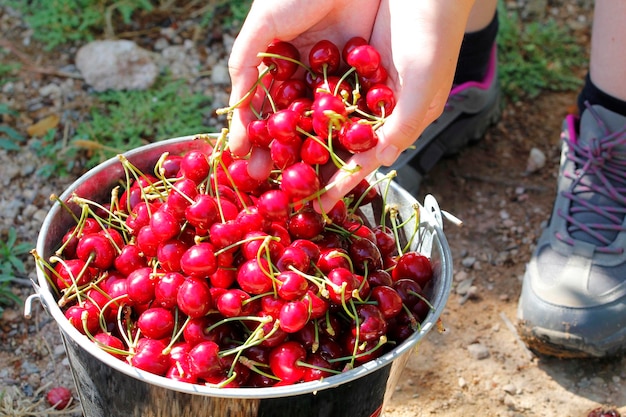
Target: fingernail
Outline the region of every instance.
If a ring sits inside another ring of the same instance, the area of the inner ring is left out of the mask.
[[[395,162],[399,155],[399,150],[395,145],[390,145],[380,150],[377,154],[377,158],[379,162],[383,165],[388,166],[392,165]]]

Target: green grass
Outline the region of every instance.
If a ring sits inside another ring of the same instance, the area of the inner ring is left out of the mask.
[[[33,246],[29,243],[25,242],[18,242],[16,230],[12,226],[0,242],[0,316],[5,307],[14,303],[21,303],[21,299],[11,291],[12,283],[13,279],[21,275],[26,275],[26,270],[24,262]]]
[[[25,21],[33,31],[33,37],[44,45],[46,50],[51,50],[59,46],[72,42],[87,42],[103,36],[112,37],[119,31],[136,29],[137,20],[141,17],[157,26],[168,20],[174,21],[187,18],[199,9],[198,23],[206,27],[214,24],[227,25],[237,25],[242,22],[251,4],[251,0],[210,0],[204,1],[132,0],[6,0],[6,4],[23,13]],[[217,15],[223,20],[216,23]],[[189,4],[195,5],[195,11]]]
[[[153,10],[153,6],[149,0],[120,0],[116,1],[96,0],[7,0],[8,4],[24,14],[26,23],[33,29],[33,37],[43,43],[48,51],[59,45],[74,41],[89,41],[94,39],[96,35],[104,32],[107,17],[119,16],[123,24],[129,24],[134,13]]]
[[[69,144],[77,150],[88,150],[87,169],[105,160],[118,154],[145,144],[173,137],[207,132],[207,128],[203,126],[203,110],[210,102],[210,98],[200,94],[193,93],[183,80],[173,80],[164,76],[152,89],[143,91],[109,91],[96,95],[98,103],[91,111],[90,120],[78,125],[76,134]]]
[[[498,51],[499,75],[504,95],[512,102],[536,97],[543,91],[572,91],[581,87],[582,81],[576,70],[585,67],[587,62],[587,55],[583,47],[577,43],[569,31],[552,20],[545,22],[534,21],[529,23],[522,22],[517,13],[506,10],[500,1],[499,8],[500,28],[498,36]]]

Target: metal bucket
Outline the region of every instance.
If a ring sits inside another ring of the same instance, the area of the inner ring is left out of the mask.
[[[86,417],[237,417],[242,416],[291,417],[298,416],[361,417],[380,416],[385,403],[389,400],[410,356],[424,336],[436,325],[448,298],[452,280],[452,262],[450,250],[442,230],[441,216],[436,203],[431,195],[420,208],[420,226],[424,234],[417,249],[431,258],[434,269],[433,284],[428,295],[434,308],[430,312],[418,331],[393,350],[376,359],[341,374],[318,381],[268,388],[217,388],[180,382],[139,370],[103,351],[71,325],[59,307],[42,271],[38,269],[38,283],[34,284],[36,293],[29,297],[25,313],[28,317],[32,300],[38,298],[59,326],[81,405]],[[118,158],[113,158],[90,171],[75,182],[60,196],[64,202],[74,193],[97,201],[109,198],[111,189],[124,174]],[[149,172],[164,151],[177,154],[194,149],[208,148],[207,142],[188,136],[168,140],[138,148],[125,154],[128,160],[144,172]],[[63,235],[73,225],[74,219],[56,202],[46,217],[39,235],[36,250],[46,260],[56,250]],[[409,219],[417,202],[407,191],[392,183],[387,199],[399,208],[401,218]],[[369,215],[373,217],[377,209],[373,207]],[[406,224],[407,232],[416,225]]]

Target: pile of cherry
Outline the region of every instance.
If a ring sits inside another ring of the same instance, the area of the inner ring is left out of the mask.
[[[392,109],[392,98],[381,99],[381,93],[371,93],[380,100],[370,102],[370,92],[383,90],[384,73],[375,50],[363,41],[353,40],[343,50],[349,67],[344,78],[334,75],[341,63],[330,42],[323,41],[311,51],[310,66],[302,80],[291,78],[297,57],[288,43],[272,43],[264,56],[269,67],[266,76],[281,82],[277,89],[267,89],[274,111],[251,125],[250,140],[261,147],[259,132],[269,132],[271,140],[263,139],[276,156],[278,146],[289,146],[298,139],[301,158],[282,159],[266,180],[252,179],[247,170],[248,159],[235,159],[228,149],[227,136],[199,135],[195,140],[208,141],[207,151],[192,149],[180,155],[164,153],[151,172],[142,172],[120,155],[126,177],[111,192],[110,202],[97,202],[75,195],[60,204],[79,205],[76,225],[67,231],[57,252],[47,260],[34,255],[58,296],[58,302],[70,323],[106,352],[142,370],[184,382],[222,387],[267,387],[322,379],[351,369],[392,350],[416,331],[432,307],[424,295],[433,275],[430,259],[413,250],[419,229],[401,243],[408,219],[399,219],[384,201],[384,194],[365,180],[327,213],[317,213],[310,201],[323,190],[318,169],[324,162],[313,149],[323,149],[337,161],[336,146],[354,152],[371,147],[375,128]],[[382,203],[386,212],[379,224],[368,224],[361,208],[375,200]],[[311,79],[321,79],[330,89],[325,92],[321,83],[312,91]],[[294,131],[288,134],[285,128],[296,114]],[[362,105],[359,92],[369,99]]]

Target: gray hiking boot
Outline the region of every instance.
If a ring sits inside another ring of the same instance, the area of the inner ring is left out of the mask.
[[[539,353],[561,357],[600,357],[609,356],[626,351],[626,118],[599,106],[588,106],[580,120],[580,135],[575,117],[569,115],[563,124],[561,164],[556,200],[548,227],[543,232],[526,270],[518,308],[518,329],[521,337],[531,349]]]
[[[414,195],[417,193],[422,178],[442,157],[456,154],[464,147],[481,139],[488,128],[499,120],[501,115],[501,100],[500,87],[497,75],[497,62],[496,49],[494,45],[485,79],[479,82],[467,82],[453,87],[442,115],[429,126],[424,131],[412,147],[404,151],[392,166],[379,171],[386,172],[395,169],[398,173],[396,180],[400,185]]]

